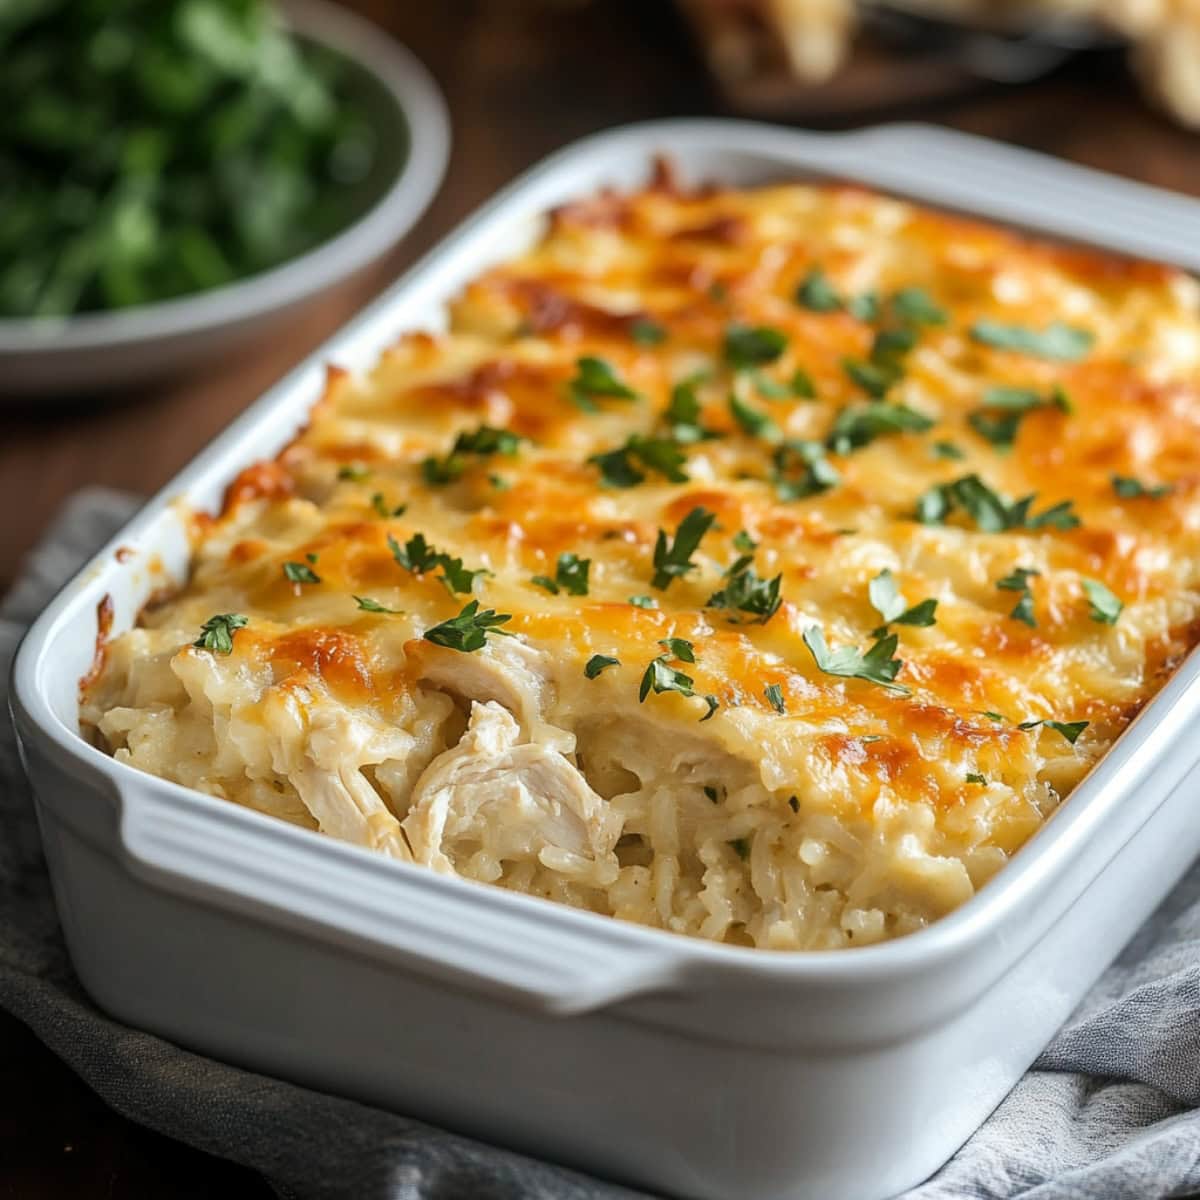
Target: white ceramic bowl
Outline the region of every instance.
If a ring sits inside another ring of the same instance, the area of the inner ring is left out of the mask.
[[[367,267],[409,231],[427,208],[443,177],[450,144],[449,120],[442,94],[425,68],[411,53],[369,22],[322,0],[286,0],[285,9],[290,26],[301,38],[327,47],[356,65],[380,134],[381,170],[391,172],[378,188],[378,198],[361,217],[319,246],[274,268],[229,285],[159,303],[119,311],[91,313],[59,319],[0,320],[0,403],[36,397],[47,399],[116,389],[206,360],[213,361],[237,343],[249,340],[289,311]]]

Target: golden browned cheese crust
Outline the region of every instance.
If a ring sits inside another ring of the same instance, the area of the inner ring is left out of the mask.
[[[1104,752],[1196,640],[1200,554],[1200,319],[1195,282],[1169,268],[1047,244],[850,187],[797,185],[687,193],[663,179],[634,195],[601,195],[558,210],[531,251],[478,277],[451,306],[450,333],[405,335],[365,377],[335,370],[308,426],[275,462],[250,466],[230,488],[224,513],[199,521],[194,573],[186,588],[113,643],[83,713],[119,757],[178,781],[431,866],[685,933],[778,948],[843,946],[915,930],[965,900],[1015,852]],[[509,619],[470,652],[422,636],[472,601]],[[682,522],[698,509],[706,531],[675,574],[658,572]],[[210,616],[244,614],[229,654],[192,645]],[[816,637],[830,649],[872,679],[829,674]],[[454,567],[484,572],[454,591]],[[441,558],[421,568],[418,534]],[[593,655],[618,660],[589,678]]]

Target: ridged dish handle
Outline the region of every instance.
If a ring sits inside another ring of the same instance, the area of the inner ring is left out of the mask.
[[[141,780],[136,788],[119,786],[122,845],[130,869],[163,891],[315,936],[314,940],[359,950],[374,959],[541,1013],[563,1016],[584,1014],[678,983],[678,961],[668,947],[633,948],[607,928],[607,919],[446,876],[314,836],[242,809],[172,788],[170,798],[142,794]]]

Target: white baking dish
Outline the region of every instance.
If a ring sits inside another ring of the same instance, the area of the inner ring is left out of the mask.
[[[117,632],[130,624],[151,591],[184,572],[187,553],[177,502],[212,508],[238,468],[283,446],[321,390],[325,361],[365,368],[400,330],[439,322],[443,301],[488,263],[524,248],[548,207],[606,186],[642,183],[652,154],[667,151],[685,176],[742,184],[812,175],[854,178],[934,203],[1200,269],[1200,204],[962,135],[907,125],[825,136],[717,120],[646,124],[591,138],[561,152],[514,184],[234,424],[140,514],[54,601],[29,633],[15,664],[14,704],[64,928],[78,974],[96,1001],[118,1017],[219,1057],[411,1113],[498,1142],[685,1197],[877,1199],[916,1183],[945,1161],[1003,1097],[1094,980],[1200,850],[1189,777],[1200,758],[1198,658],[1191,658],[1045,828],[980,895],[931,929],[891,944],[837,953],[770,953],[689,940],[402,865],[134,771],[87,745],[77,733],[77,682],[92,661],[100,600],[111,595]]]

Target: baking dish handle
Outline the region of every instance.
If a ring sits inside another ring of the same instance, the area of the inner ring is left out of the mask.
[[[169,804],[118,785],[122,847],[130,870],[162,890],[303,932],[314,932],[404,968],[544,1014],[568,1016],[592,1012],[678,983],[681,963],[666,947],[633,947],[600,917],[428,871],[309,834],[247,811],[173,788]]]

